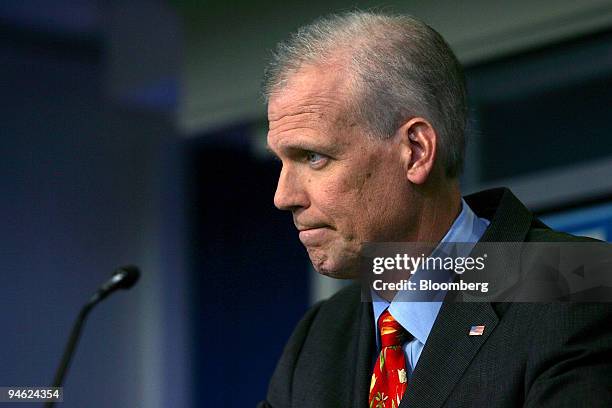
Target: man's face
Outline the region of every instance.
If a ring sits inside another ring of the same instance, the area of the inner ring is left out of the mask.
[[[403,241],[409,235],[411,222],[410,198],[411,192],[400,156],[397,137],[387,140],[368,138],[362,126],[352,120],[349,111],[350,92],[346,85],[346,76],[339,70],[317,67],[308,67],[291,76],[287,84],[270,98],[268,109],[269,126],[268,145],[283,163],[274,200],[275,207],[292,212],[294,223],[299,232],[299,238],[305,247],[316,270],[323,274],[340,278],[356,277],[360,251],[364,242]]]

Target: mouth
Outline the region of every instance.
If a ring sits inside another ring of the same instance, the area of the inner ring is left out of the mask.
[[[323,241],[325,237],[329,232],[330,228],[323,226],[316,227],[298,228],[299,232],[299,238],[302,243],[306,246],[311,246],[319,244]]]

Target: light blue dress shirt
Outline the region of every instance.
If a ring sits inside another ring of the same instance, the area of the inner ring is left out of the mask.
[[[405,343],[403,347],[405,353],[408,371],[410,377],[417,363],[442,304],[442,301],[430,302],[394,301],[390,303],[372,291],[372,300],[377,349],[380,350],[380,335],[378,331],[377,324],[380,315],[388,308],[393,317],[413,336],[413,340]],[[484,233],[490,222],[477,216],[462,198],[462,208],[460,214],[455,220],[446,234],[441,240],[441,244],[455,242],[476,244]],[[467,256],[473,247],[462,245],[456,255],[459,256]],[[397,299],[401,292],[394,298]],[[417,277],[417,271],[413,277]],[[453,276],[449,275],[449,279]]]

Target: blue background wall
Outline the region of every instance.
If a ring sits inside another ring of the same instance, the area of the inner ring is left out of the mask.
[[[190,165],[192,177],[190,255],[195,292],[193,302],[198,318],[193,320],[196,346],[193,351],[195,380],[194,399],[206,395],[206,406],[253,406],[264,397],[268,381],[287,338],[308,304],[309,292],[308,278],[309,268],[308,259],[297,237],[290,214],[281,214],[272,203],[279,163],[269,159],[256,159],[246,147],[210,145],[210,143],[194,142],[190,151]],[[226,137],[249,130],[239,127],[222,133]]]

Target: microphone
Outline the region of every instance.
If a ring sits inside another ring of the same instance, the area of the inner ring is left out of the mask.
[[[112,293],[120,289],[130,289],[139,280],[140,274],[139,267],[132,265],[127,265],[118,268],[114,271],[110,279],[104,283],[82,308],[75,322],[61,360],[55,375],[53,383],[53,387],[61,387],[74,351],[78,342],[83,325],[89,313],[93,307]],[[45,405],[46,408],[52,408],[56,401],[48,401]]]
[[[118,289],[129,289],[138,281],[140,274],[138,267],[131,265],[126,265],[115,270],[111,278],[99,288],[97,292],[92,297],[89,302],[91,304],[96,304]]]

